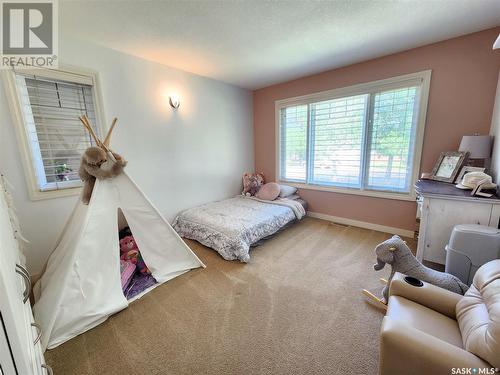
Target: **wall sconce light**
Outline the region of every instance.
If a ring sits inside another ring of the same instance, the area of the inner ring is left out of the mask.
[[[494,51],[496,49],[500,49],[500,33],[499,35],[494,43],[493,47]]]
[[[171,94],[169,98],[169,102],[172,108],[177,109],[180,105],[180,100],[178,95],[174,94]]]

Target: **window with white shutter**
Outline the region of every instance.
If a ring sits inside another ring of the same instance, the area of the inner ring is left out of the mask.
[[[311,169],[310,182],[318,184],[352,187],[359,187],[361,183],[361,166],[362,162],[363,134],[367,104],[367,94],[349,97],[341,98],[310,104],[311,141],[310,145]]]
[[[304,188],[339,191],[350,193],[371,195],[405,199],[413,194],[412,188],[418,173],[425,121],[428,91],[430,82],[430,71],[427,71],[359,85],[277,102],[279,143],[278,158],[278,179]]]
[[[96,102],[95,77],[65,72],[50,71],[46,75],[43,70],[39,72],[12,72],[12,83],[14,87],[20,125],[20,129],[26,154],[27,168],[30,174],[32,198],[36,199],[57,196],[57,191],[65,191],[62,195],[67,195],[69,190],[82,186],[78,173],[81,156],[85,149],[95,145],[93,140],[85,130],[79,120],[79,116],[87,115],[94,127],[95,133],[100,134],[99,119]]]
[[[308,110],[306,105],[301,105],[297,106],[285,108],[281,111],[281,131],[283,135],[281,139],[281,167],[288,180],[293,181],[306,181],[307,144],[307,118]]]
[[[368,130],[369,138],[369,155],[367,169],[367,187],[375,189],[408,192],[411,187],[412,162],[415,147],[416,123],[418,115],[414,114],[418,109],[417,94],[419,90],[419,86],[411,86],[392,90],[380,92],[373,94],[373,104],[371,124]]]

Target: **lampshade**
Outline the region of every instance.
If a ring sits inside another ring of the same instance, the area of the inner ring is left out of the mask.
[[[485,159],[490,158],[491,154],[492,141],[492,137],[488,135],[484,136],[478,135],[466,135],[468,136],[463,136],[459,147],[459,151],[467,151],[471,154],[468,156],[472,159]]]
[[[494,49],[500,49],[500,35],[499,35],[494,43],[493,48]]]

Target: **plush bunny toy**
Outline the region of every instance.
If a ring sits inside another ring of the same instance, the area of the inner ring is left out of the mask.
[[[109,158],[105,150],[100,147],[88,147],[82,156],[78,174],[84,183],[84,187],[82,195],[82,201],[84,204],[88,204],[90,200],[95,183],[96,178],[101,179],[114,177],[122,173],[123,169],[127,163],[119,154],[113,153],[114,161]]]
[[[84,204],[89,204],[96,179],[101,179],[110,178],[119,175],[123,170],[127,163],[120,155],[111,151],[109,147],[112,132],[118,119],[114,118],[105,138],[103,142],[98,138],[87,116],[83,114],[79,119],[92,138],[97,147],[89,147],[82,156],[78,174],[84,183],[84,187],[81,199]]]

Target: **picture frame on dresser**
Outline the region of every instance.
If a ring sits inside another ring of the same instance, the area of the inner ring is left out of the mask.
[[[443,182],[452,183],[454,182],[457,175],[464,165],[468,158],[469,152],[455,151],[446,151],[441,153],[433,169],[431,174],[430,179]]]

